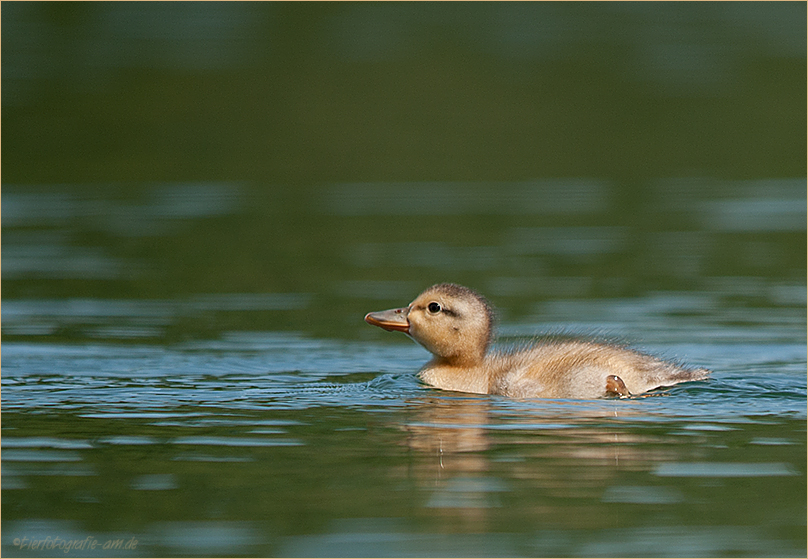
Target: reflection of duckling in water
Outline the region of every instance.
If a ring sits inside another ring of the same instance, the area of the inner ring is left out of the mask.
[[[368,313],[364,321],[389,331],[402,331],[435,355],[419,373],[420,379],[432,386],[442,389],[483,394],[496,394],[518,398],[565,398],[588,399],[612,395],[627,396],[682,382],[704,379],[709,375],[708,369],[688,369],[630,349],[594,341],[543,339],[528,348],[488,352],[493,326],[493,311],[485,298],[468,288],[454,284],[445,283],[430,287],[418,296],[408,307]]]

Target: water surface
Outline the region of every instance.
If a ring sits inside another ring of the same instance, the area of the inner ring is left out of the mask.
[[[755,312],[733,318],[749,322],[742,326],[719,325],[720,317],[672,318],[665,330],[663,297],[621,303],[590,301],[595,318],[602,307],[629,333],[643,328],[619,317],[644,312],[653,318],[645,349],[716,369],[711,379],[667,389],[646,398],[592,401],[516,400],[438,391],[421,385],[413,375],[428,356],[420,347],[383,336],[371,341],[322,339],[301,333],[233,332],[214,340],[157,345],[132,342],[4,343],[3,406],[4,549],[25,556],[12,542],[35,537],[138,541],[134,555],[234,554],[296,556],[505,555],[799,555],[804,550],[805,438],[805,344],[798,314],[786,310],[772,326],[757,321]],[[44,320],[32,304],[8,303],[14,320]],[[77,301],[71,312],[62,306],[53,321],[88,321],[86,307]],[[110,329],[121,303],[96,304],[95,313]],[[574,318],[579,304],[558,302],[554,311]],[[525,324],[506,325],[505,330],[525,330]],[[140,310],[147,316],[154,308],[147,303]]]

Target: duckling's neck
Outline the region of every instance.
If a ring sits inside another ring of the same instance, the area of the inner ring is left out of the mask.
[[[460,368],[474,368],[480,366],[485,359],[486,353],[486,346],[481,346],[470,351],[468,350],[450,356],[434,355],[431,364]]]
[[[441,389],[482,394],[489,394],[490,373],[482,364],[482,359],[466,360],[451,360],[437,356],[424,366],[419,375],[420,379],[430,385]]]

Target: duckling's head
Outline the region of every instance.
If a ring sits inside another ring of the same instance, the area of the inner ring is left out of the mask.
[[[486,299],[472,290],[456,284],[443,283],[432,286],[420,294],[408,307],[369,313],[365,316],[365,321],[389,331],[403,331],[441,360],[453,365],[471,365],[482,361],[490,343],[492,335],[494,316],[492,309]]]

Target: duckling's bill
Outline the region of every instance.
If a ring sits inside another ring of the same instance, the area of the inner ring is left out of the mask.
[[[408,308],[397,308],[388,310],[368,313],[364,319],[367,323],[381,328],[388,331],[399,331],[409,333]]]

